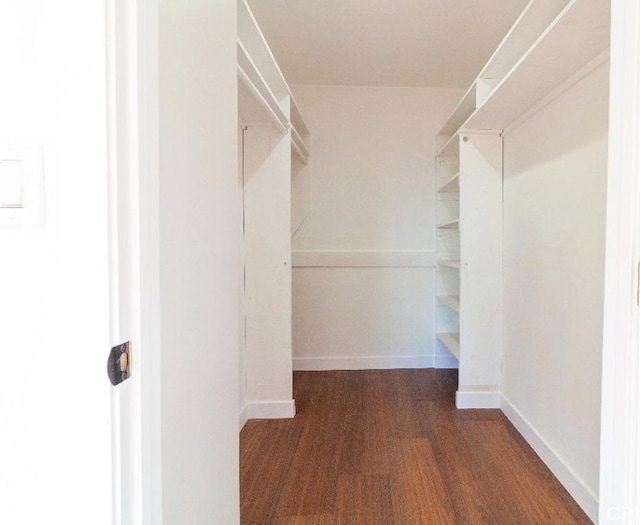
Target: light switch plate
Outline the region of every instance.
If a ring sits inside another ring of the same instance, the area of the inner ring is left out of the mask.
[[[23,191],[24,167],[21,160],[0,159],[0,208],[22,208],[22,195]]]
[[[44,227],[44,179],[42,145],[37,143],[25,142],[0,142],[0,228]]]

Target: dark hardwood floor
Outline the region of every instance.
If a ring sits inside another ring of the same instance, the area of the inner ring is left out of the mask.
[[[587,524],[591,522],[501,412],[496,410],[457,410],[453,404],[457,378],[454,370],[415,370],[300,372],[294,374],[294,392],[298,415],[290,420],[248,421],[240,435],[241,521],[243,525],[395,524],[518,525]]]

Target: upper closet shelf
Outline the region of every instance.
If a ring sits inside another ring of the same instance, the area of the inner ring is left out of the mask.
[[[438,188],[438,193],[455,193],[459,192],[459,172],[458,172]]]
[[[573,0],[566,7],[512,68],[478,108],[462,126],[466,129],[504,129],[533,106],[607,50],[609,45],[609,16],[610,2],[602,0]]]
[[[458,157],[459,135],[455,134],[450,137],[446,141],[437,154],[437,157]]]
[[[438,135],[443,137],[445,140],[453,135],[473,112],[476,108],[476,83],[474,82],[469,88],[463,97],[448,118],[444,126],[441,130]]]
[[[245,90],[239,93],[239,105],[242,117],[248,121],[262,121],[262,115],[257,111],[262,110],[282,132],[286,132],[289,126],[289,118],[285,110],[264,78],[259,69],[249,55],[242,43],[238,41],[237,49],[238,59],[238,77]],[[247,92],[257,103],[244,99]]]
[[[240,82],[245,88],[240,94],[241,113],[245,119],[259,119],[263,116],[251,111],[258,106],[283,133],[291,128],[292,147],[305,162],[310,153],[308,129],[283,75],[252,13],[245,0],[238,0],[238,74]],[[245,97],[250,94],[258,104],[246,103]]]
[[[477,107],[485,100],[489,94],[513,67],[558,15],[568,5],[568,0],[530,0],[525,8],[481,71],[476,80],[477,88]]]
[[[609,45],[610,2],[603,0],[531,0],[525,9],[482,70],[440,132],[444,139],[464,130],[503,130],[580,71],[603,60]]]

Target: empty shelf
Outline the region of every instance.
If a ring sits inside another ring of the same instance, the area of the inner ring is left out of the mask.
[[[436,336],[456,358],[459,359],[460,353],[459,333],[440,333]]]
[[[455,220],[445,223],[436,226],[440,229],[444,229],[457,230],[459,229],[459,225],[460,219],[455,219]]]
[[[455,296],[438,296],[437,298],[439,303],[447,306],[456,312],[460,312],[460,302],[459,297]]]
[[[460,261],[448,260],[438,260],[437,262],[439,265],[447,267],[456,269],[460,269],[461,265]]]
[[[441,186],[437,189],[438,193],[455,193],[459,191],[459,172],[458,172]]]

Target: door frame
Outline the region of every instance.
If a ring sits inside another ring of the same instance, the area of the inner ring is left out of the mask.
[[[133,343],[130,379],[112,390],[112,439],[113,463],[114,523],[126,525],[162,524],[161,428],[160,421],[161,383],[160,342],[160,307],[158,143],[159,122],[158,87],[158,0],[106,0],[107,17],[108,111],[109,168],[108,173],[109,201],[110,302],[111,344],[129,340]]]
[[[129,421],[122,421],[122,397],[116,389],[114,396],[114,465],[115,523],[162,523],[161,436],[160,418],[159,303],[157,296],[159,277],[158,251],[158,69],[157,0],[106,0],[109,17],[107,36],[109,55],[110,168],[109,172],[111,244],[112,339],[123,338],[121,316],[118,306],[124,298],[125,275],[130,275],[134,347],[134,365],[130,401],[135,407]],[[640,44],[640,6],[636,0],[612,0],[609,162],[602,395],[600,496],[600,524],[629,523],[640,516],[638,489],[640,485],[639,425],[640,367],[638,355],[638,308],[637,301],[640,218],[639,186],[640,172]],[[133,242],[134,249],[123,263],[121,258],[125,239]],[[123,465],[123,447],[131,451],[130,461]],[[126,483],[135,488],[134,492],[122,492]],[[120,199],[125,188],[131,200]]]
[[[640,436],[638,431],[640,402],[639,307],[640,204],[640,6],[636,0],[612,0],[610,97],[606,256],[603,350],[599,524],[636,523],[640,518],[638,490],[640,486]]]

